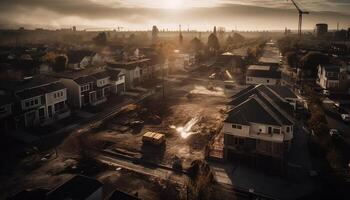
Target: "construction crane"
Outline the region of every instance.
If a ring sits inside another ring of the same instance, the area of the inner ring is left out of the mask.
[[[298,33],[299,37],[301,37],[302,31],[302,27],[303,15],[306,14],[311,14],[307,11],[303,11],[297,4],[294,0],[291,0],[294,5],[298,11],[299,15],[299,20],[298,29]]]

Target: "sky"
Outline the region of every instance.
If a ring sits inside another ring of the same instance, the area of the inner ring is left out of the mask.
[[[214,26],[224,27],[228,30],[282,30],[286,27],[290,29],[297,29],[298,17],[297,12],[291,1],[283,0],[0,0],[0,28],[16,28],[21,27],[30,28],[42,28],[57,29],[75,26],[79,29],[85,29],[89,30],[100,29],[117,29],[117,27],[124,27],[124,30],[146,30],[151,29],[153,25],[157,25],[161,29],[177,29],[180,23],[184,29],[209,30]],[[336,28],[338,21],[341,29],[350,27],[350,0],[294,0],[300,5],[301,9],[309,11],[311,15],[305,15],[303,29],[313,29],[316,23],[328,23],[331,28]]]

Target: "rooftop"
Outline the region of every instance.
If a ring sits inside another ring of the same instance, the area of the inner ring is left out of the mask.
[[[141,67],[143,66],[139,64],[146,63],[150,62],[150,59],[146,58],[142,58],[144,59],[133,60],[121,61],[115,61],[107,63],[109,67],[114,68],[121,68],[131,70],[136,68],[137,67]]]
[[[248,70],[263,70],[267,71],[271,69],[271,67],[270,66],[256,65],[250,65],[248,68]]]
[[[249,120],[254,120],[257,122],[262,120],[255,118],[258,116],[248,116],[251,115],[255,115],[254,110],[259,114],[264,114],[263,117],[266,117],[266,119],[270,119],[260,110],[256,105],[250,101],[256,100],[254,101],[258,102],[260,107],[264,108],[265,111],[268,111],[269,115],[273,115],[275,120],[269,120],[270,124],[271,123],[293,124],[293,106],[289,104],[285,98],[297,98],[287,87],[283,86],[273,86],[273,87],[262,85],[258,85],[256,86],[250,86],[236,94],[237,95],[232,96],[233,100],[228,104],[234,106],[235,113],[237,112],[237,108],[241,107],[243,103],[244,104],[250,100],[248,105],[255,109],[250,110],[250,108],[245,108],[246,112],[245,111],[239,114],[245,116],[245,119]],[[251,100],[252,96],[255,99]]]
[[[79,200],[85,199],[88,197],[97,190],[102,187],[102,183],[95,179],[79,175],[77,175],[48,193],[47,195],[48,199],[53,200],[63,200],[61,199]]]
[[[281,72],[274,68],[269,66],[256,65],[252,65],[250,66],[249,66],[247,71],[246,76],[250,77],[254,77],[271,78],[280,79],[281,77]]]
[[[26,89],[17,93],[15,94],[22,99],[26,99],[42,95],[56,91],[61,90],[66,88],[63,84],[59,82],[54,82],[56,83],[53,83],[39,87],[28,89]]]

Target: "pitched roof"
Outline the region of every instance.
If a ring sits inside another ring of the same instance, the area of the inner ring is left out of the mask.
[[[246,76],[253,77],[271,78],[281,79],[281,71],[276,70],[274,67],[267,66],[263,66],[254,65],[250,66],[249,66],[247,70]]]
[[[108,67],[115,68],[119,68],[129,70],[133,70],[137,67],[143,67],[142,63],[150,63],[150,59],[138,59],[140,60],[126,61],[121,61],[109,62],[107,63]]]
[[[28,89],[26,89],[20,92],[16,93],[17,96],[21,99],[26,99],[42,95],[44,95],[44,94],[56,91],[61,90],[66,88],[63,84],[59,82],[55,82],[47,85],[34,88]]]
[[[67,71],[60,73],[56,73],[50,74],[55,77],[56,77],[72,79],[73,80],[80,85],[89,83],[94,82],[99,79],[101,79],[106,78],[111,76],[108,71],[107,71],[103,69],[88,68],[88,69],[79,70],[71,71]]]
[[[250,99],[254,96],[255,101],[259,102],[262,107],[268,112],[270,116],[274,116],[275,121],[279,121],[279,123],[286,124],[293,124],[293,106],[288,103],[285,99],[285,93],[290,93],[282,90],[290,90],[286,87],[279,88],[274,90],[269,87],[270,86],[261,85],[255,86],[250,86],[233,96],[233,100],[228,104],[236,107],[233,109],[235,109],[245,102]],[[246,116],[248,114],[242,113]],[[254,115],[254,111],[253,113],[252,115]],[[284,93],[280,92],[283,91]]]
[[[228,113],[228,117],[226,118],[225,122],[241,124],[245,125],[249,125],[249,121],[251,123],[257,123],[273,125],[281,125],[281,123],[279,119],[273,115],[273,113],[268,110],[265,105],[261,103],[257,96],[252,96],[233,109]]]
[[[47,194],[48,199],[55,200],[69,199],[76,200],[86,199],[88,197],[102,186],[102,183],[95,179],[84,176],[78,175],[72,178],[63,184],[59,186],[55,189],[51,191]]]
[[[266,86],[272,90],[281,97],[284,98],[292,98],[296,99],[297,97],[292,91],[291,89],[286,86],[282,86],[268,85],[270,86]]]

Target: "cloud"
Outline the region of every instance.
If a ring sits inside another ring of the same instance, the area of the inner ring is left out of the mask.
[[[145,6],[133,6],[122,1],[107,0],[103,1],[89,0],[0,0],[0,26],[5,27],[15,27],[17,26],[34,27],[38,26],[50,28],[55,28],[75,25],[79,27],[116,28],[118,26],[126,26],[132,29],[143,29],[148,28],[155,24],[165,28],[172,27],[176,27],[180,24],[189,25],[193,28],[202,29],[208,29],[215,25],[220,25],[231,29],[237,26],[239,29],[252,30],[283,29],[286,27],[292,28],[297,26],[297,14],[290,2],[285,2],[281,0],[255,0],[249,1],[250,5],[242,5],[242,2],[248,2],[248,1],[221,0],[211,4],[199,4],[189,9],[177,10],[171,10]],[[350,26],[349,15],[345,13],[330,11],[323,11],[313,11],[309,16],[305,16],[304,27],[311,29],[315,23],[324,22],[324,23],[335,24],[339,21],[343,26]],[[320,8],[324,5],[328,4],[336,6],[343,4],[349,6],[349,2],[340,0],[322,0],[318,1],[312,0],[308,0],[309,4],[305,1],[298,1],[304,4],[302,5],[309,10]]]

